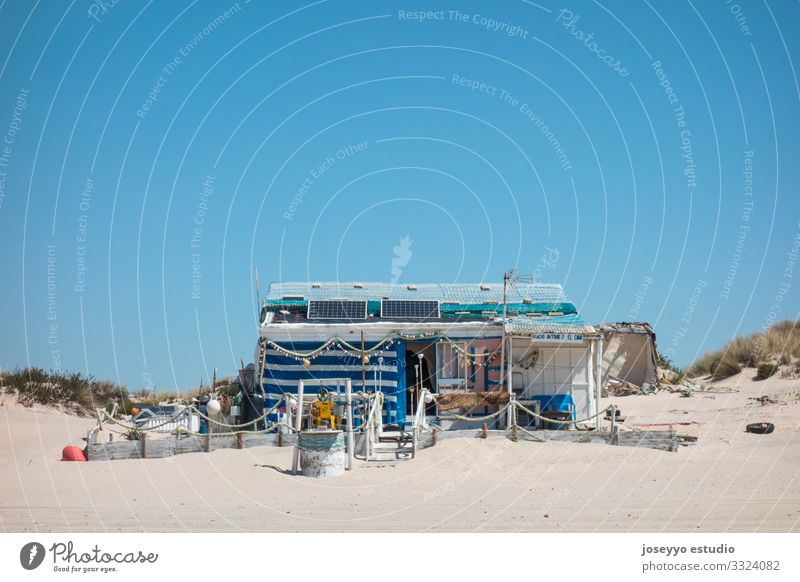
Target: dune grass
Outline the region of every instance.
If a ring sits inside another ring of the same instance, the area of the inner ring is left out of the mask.
[[[0,373],[0,392],[15,395],[20,403],[27,407],[35,404],[50,405],[59,405],[79,413],[91,414],[94,409],[108,406],[116,402],[123,404],[128,395],[126,388],[109,381],[99,381],[90,376],[84,376],[80,373],[47,371],[40,368],[25,368],[12,371]]]
[[[710,376],[717,381],[737,374],[745,367],[757,367],[763,364],[787,364],[800,358],[800,322],[787,320],[775,324],[765,332],[736,337],[720,350],[707,353],[695,361],[688,369],[687,374],[691,377]]]

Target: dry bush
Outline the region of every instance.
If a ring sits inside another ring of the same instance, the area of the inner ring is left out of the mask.
[[[738,373],[744,367],[756,367],[760,364],[773,362],[777,360],[781,362],[789,362],[800,357],[800,328],[797,321],[787,321],[775,323],[770,329],[763,333],[756,333],[738,337],[732,340],[721,350],[707,353],[695,361],[688,369],[688,375],[693,377],[705,375],[711,375],[715,380],[725,378]]]
[[[742,369],[742,365],[731,358],[724,356],[717,366],[711,372],[711,377],[715,380],[721,380],[738,374]]]
[[[757,378],[762,379],[766,379],[772,376],[778,372],[779,368],[778,364],[767,363],[763,363],[758,365],[757,372]]]

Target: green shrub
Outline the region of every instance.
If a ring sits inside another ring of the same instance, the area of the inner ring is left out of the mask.
[[[130,428],[126,430],[124,436],[129,440],[141,440],[143,432],[139,429],[134,428]]]
[[[688,376],[695,377],[705,375],[711,375],[713,372],[719,365],[722,360],[723,352],[711,352],[706,354],[692,364],[687,371]]]
[[[727,357],[723,357],[719,363],[711,371],[712,380],[721,380],[735,375],[742,371],[742,366],[732,358]]]
[[[779,368],[778,364],[767,363],[763,363],[758,366],[757,371],[757,378],[762,379],[766,379],[772,376],[778,372]]]
[[[4,392],[15,394],[22,405],[31,406],[35,404],[48,405],[58,405],[75,408],[79,411],[89,413],[95,408],[105,407],[115,401],[120,401],[128,394],[125,388],[106,381],[97,381],[90,377],[86,377],[78,373],[60,372],[48,372],[40,368],[27,368],[0,374],[0,381]]]

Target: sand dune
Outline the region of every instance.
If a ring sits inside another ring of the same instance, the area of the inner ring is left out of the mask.
[[[699,437],[698,443],[674,453],[593,444],[513,442],[503,439],[452,439],[420,452],[415,460],[389,463],[359,463],[358,469],[338,478],[318,480],[284,474],[291,462],[291,448],[258,448],[183,455],[166,459],[79,463],[60,462],[61,447],[80,442],[93,421],[50,410],[23,408],[7,399],[0,409],[0,523],[4,531],[651,531],[798,531],[800,527],[800,381],[776,378],[755,383],[752,369],[718,384],[739,391],[685,397],[669,393],[613,399],[626,415],[626,423],[699,422],[680,427],[680,433]],[[772,435],[745,434],[744,424],[764,420],[777,424]],[[764,405],[750,398],[768,395],[779,403]]]

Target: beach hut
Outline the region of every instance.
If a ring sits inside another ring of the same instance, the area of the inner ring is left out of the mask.
[[[306,394],[317,392],[321,386],[341,394],[345,379],[350,379],[354,392],[384,393],[383,424],[404,426],[422,405],[426,414],[444,422],[452,408],[443,403],[462,400],[458,416],[481,416],[494,410],[500,394],[542,404],[559,399],[559,406],[570,405],[573,419],[597,410],[598,362],[601,338],[592,327],[581,320],[559,284],[517,283],[508,287],[504,296],[503,284],[475,283],[394,284],[361,282],[271,283],[263,304],[257,358],[258,384],[269,408],[286,394],[296,394],[298,382],[304,380]],[[420,405],[422,388],[439,395],[436,402]]]
[[[593,327],[581,319],[572,305],[564,311],[533,316],[512,316],[507,320],[506,329],[511,356],[508,381],[516,399],[539,408],[544,415],[563,420],[576,420],[590,417],[598,411],[601,382],[600,356],[603,350],[602,338]]]
[[[602,374],[604,385],[608,383],[609,378],[613,380],[621,380],[640,387],[647,383],[654,388],[658,382],[657,353],[655,333],[649,324],[638,322],[634,323],[623,322],[619,323],[607,323],[596,325],[597,330],[603,336],[605,345],[602,362]]]

